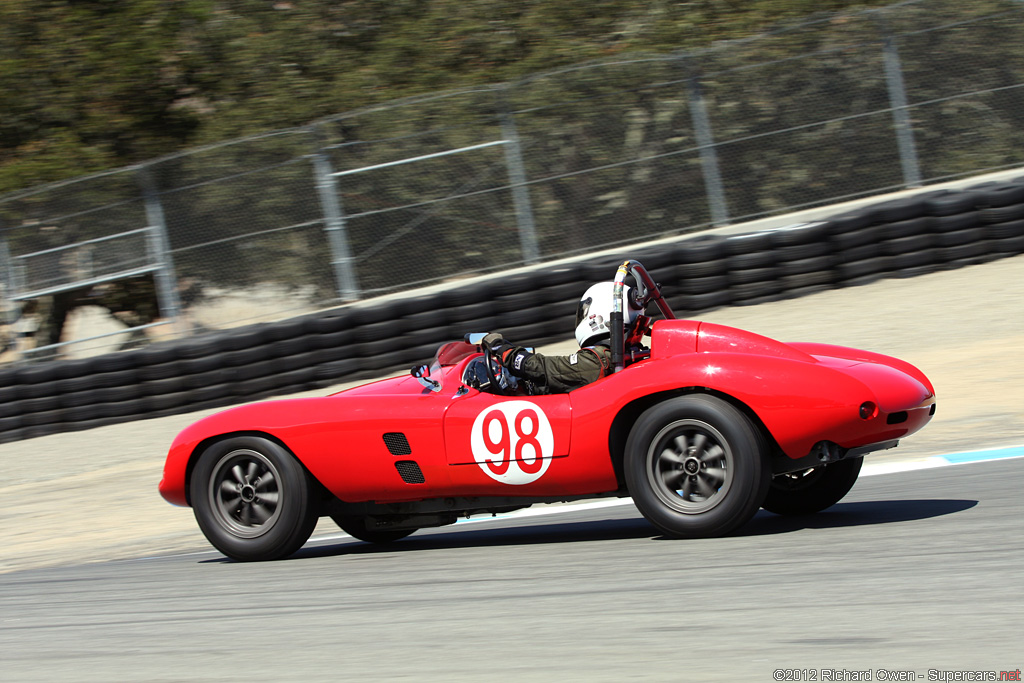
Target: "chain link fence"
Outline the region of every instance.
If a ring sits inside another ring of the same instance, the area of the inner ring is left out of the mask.
[[[399,101],[343,114],[303,127],[203,148],[133,167],[0,197],[0,325],[6,325],[6,359],[69,353],[288,317],[378,295],[622,245],[1024,164],[1024,3],[1005,0],[918,0],[871,11],[824,16],[762,36],[673,55],[637,55],[535,75],[516,82]],[[81,324],[80,311],[91,306],[118,321],[112,330]]]

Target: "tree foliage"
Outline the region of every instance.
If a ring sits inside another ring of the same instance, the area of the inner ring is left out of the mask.
[[[614,0],[575,2],[480,0],[3,0],[0,9],[0,193],[137,162],[198,145],[304,123],[328,115],[387,100],[473,84],[506,81],[553,67],[635,51],[668,52],[746,36],[786,20],[847,7],[884,4],[876,0],[696,0],[689,2]]]

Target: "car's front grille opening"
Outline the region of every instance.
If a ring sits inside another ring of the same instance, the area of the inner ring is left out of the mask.
[[[887,424],[899,424],[905,422],[908,418],[908,413],[904,411],[897,412],[891,413],[887,416]]]
[[[425,477],[420,468],[417,462],[409,460],[404,460],[395,462],[396,469],[405,483],[412,484],[421,484],[425,483]]]

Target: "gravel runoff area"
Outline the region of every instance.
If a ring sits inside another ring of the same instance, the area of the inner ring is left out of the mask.
[[[705,320],[735,326],[786,341],[814,341],[860,347],[900,357],[920,367],[935,383],[939,408],[931,424],[892,451],[871,455],[868,459],[913,460],[945,453],[1024,444],[1024,319],[1021,301],[1024,255],[985,264],[908,279],[891,279],[849,289],[830,290],[798,299],[718,310],[700,317]],[[160,553],[209,549],[189,509],[173,507],[161,499],[156,489],[167,448],[179,430],[212,410],[42,437],[0,445],[0,517],[3,521],[4,540],[0,553],[0,573],[37,567],[138,557]],[[575,342],[569,341],[539,349],[547,353],[570,352]],[[331,520],[323,519],[315,534],[338,533]],[[325,395],[348,385],[301,395]]]

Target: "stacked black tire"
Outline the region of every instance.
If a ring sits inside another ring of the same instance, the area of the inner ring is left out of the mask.
[[[592,282],[609,279],[625,257],[642,261],[662,287],[679,317],[730,305],[746,305],[800,296],[830,288],[862,285],[886,277],[910,277],[1024,253],[1024,180],[982,184],[959,191],[925,192],[831,217],[825,221],[777,230],[727,236],[713,235],[656,244],[554,266],[510,273],[493,279],[408,298],[380,300],[271,324],[254,325],[92,358],[20,365],[0,369],[0,443],[52,433],[217,407],[333,385],[341,381],[369,378],[429,361],[438,346],[470,332],[501,331],[508,339],[537,344],[569,337],[578,297]]]

